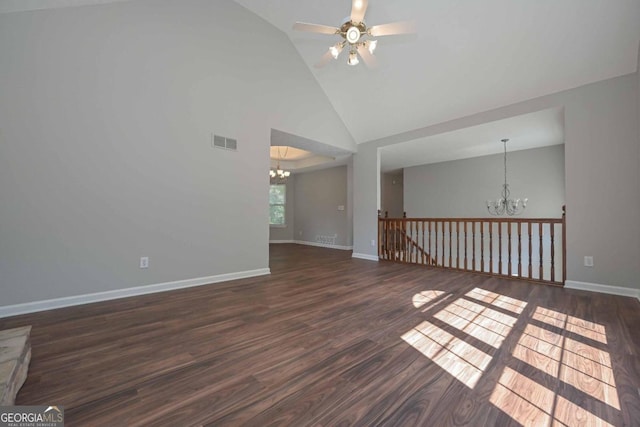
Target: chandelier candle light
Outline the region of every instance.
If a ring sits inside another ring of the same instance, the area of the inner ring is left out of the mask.
[[[511,216],[520,214],[525,210],[528,198],[520,199],[521,198],[513,199],[510,198],[510,193],[509,186],[507,182],[507,157],[506,144],[510,139],[502,139],[504,146],[504,181],[501,198],[494,200],[487,200],[487,208],[489,213],[497,216],[505,214]]]

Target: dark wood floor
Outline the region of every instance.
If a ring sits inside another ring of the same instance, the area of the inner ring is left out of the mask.
[[[156,425],[179,426],[202,425],[327,425],[505,426],[509,425],[640,426],[640,302],[634,299],[575,291],[471,274],[352,259],[349,252],[292,245],[272,246],[272,275],[3,319],[0,328],[32,324],[33,357],[28,379],[18,396],[17,404],[64,405],[67,425]]]

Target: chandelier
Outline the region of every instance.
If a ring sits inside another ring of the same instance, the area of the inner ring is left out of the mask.
[[[487,200],[487,209],[490,214],[498,216],[506,214],[510,216],[522,214],[521,213],[525,210],[528,198],[520,199],[521,198],[513,199],[510,198],[510,193],[509,186],[507,182],[507,157],[506,144],[510,139],[502,139],[504,146],[504,181],[501,198],[494,200]]]
[[[282,181],[286,180],[290,176],[291,172],[284,170],[280,167],[280,163],[279,163],[282,158],[280,151],[280,147],[278,145],[278,157],[276,169],[270,169],[269,174],[270,178],[274,179],[278,179]],[[288,145],[286,148],[284,157],[286,158],[288,151]]]

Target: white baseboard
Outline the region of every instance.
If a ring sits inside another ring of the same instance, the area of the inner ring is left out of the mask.
[[[6,306],[0,306],[0,318],[54,309],[97,302],[166,291],[199,286],[216,283],[270,274],[270,268],[261,269],[190,279],[135,287],[81,295],[32,302]]]
[[[311,246],[342,250],[352,250],[354,246],[345,246],[326,244],[314,242],[296,240],[292,243]]]
[[[640,300],[640,290],[631,288],[613,286],[583,282],[567,280],[565,283],[565,288],[569,289],[582,290],[586,291],[603,293],[636,298]]]
[[[296,242],[293,240],[271,240],[270,239],[269,244],[292,244]]]
[[[379,257],[374,255],[370,255],[361,253],[353,253],[351,258],[355,258],[373,261],[379,261]]]

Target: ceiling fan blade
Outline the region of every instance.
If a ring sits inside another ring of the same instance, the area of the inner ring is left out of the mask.
[[[333,58],[330,51],[327,51],[321,58],[314,66],[316,68],[322,68],[328,64]]]
[[[401,21],[397,22],[373,26],[369,29],[370,34],[374,37],[401,34],[411,34],[416,32],[416,27],[414,21]]]
[[[359,23],[363,22],[364,18],[368,5],[368,0],[352,0],[352,9],[350,18],[353,23]]]
[[[378,62],[376,57],[369,52],[368,48],[363,45],[364,44],[359,44],[357,47],[357,51],[360,56],[363,60],[366,65],[370,68],[377,68],[378,66]]]
[[[301,22],[297,22],[293,25],[293,29],[299,31],[318,33],[331,35],[335,34],[340,31],[338,28],[317,24],[305,23]]]

